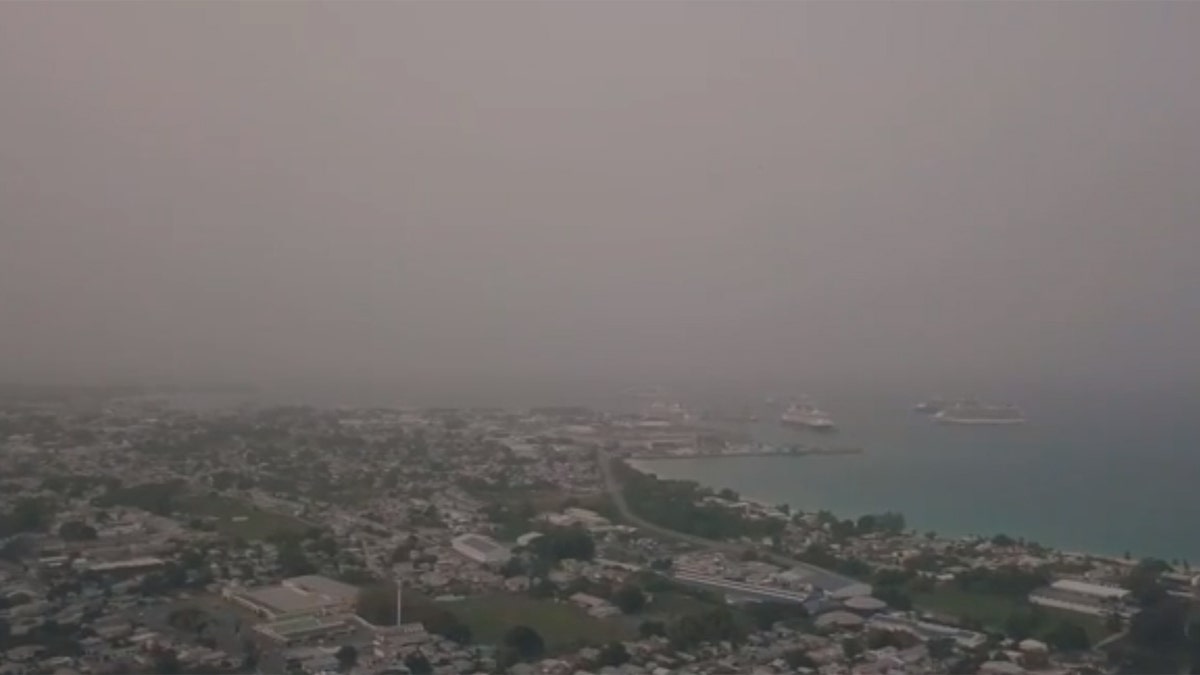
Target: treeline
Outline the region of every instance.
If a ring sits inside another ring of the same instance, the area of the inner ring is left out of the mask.
[[[1165,672],[1200,672],[1200,620],[1193,612],[1188,601],[1169,594],[1163,583],[1162,574],[1171,570],[1169,563],[1156,559],[1144,559],[1131,569],[1123,583],[1141,609],[1129,622],[1129,639],[1119,643],[1110,652],[1110,662],[1123,673]]]
[[[1024,599],[1031,592],[1050,583],[1052,579],[1050,572],[1044,568],[1027,570],[1014,566],[1003,566],[995,569],[973,568],[956,575],[955,582],[962,590],[970,592],[997,595]]]
[[[11,509],[5,512],[0,512],[0,539],[20,534],[42,532],[46,531],[50,526],[54,512],[54,505],[47,500],[35,498],[22,498],[15,503]]]
[[[811,544],[798,557],[801,561],[839,573],[853,578],[864,579],[870,576],[872,569],[868,563],[856,558],[845,558],[835,555],[824,546],[817,544]]]
[[[856,520],[846,519],[839,519],[831,512],[822,510],[817,513],[817,519],[819,524],[827,528],[831,536],[838,540],[842,540],[853,537],[874,534],[898,535],[906,531],[907,525],[905,517],[901,513],[889,511],[878,514],[868,514],[861,516]]]
[[[779,536],[786,524],[776,519],[748,517],[733,509],[703,502],[705,498],[719,496],[715,492],[690,481],[664,480],[639,472],[617,463],[617,469],[622,475],[624,496],[631,509],[641,517],[662,527],[710,539],[733,539],[745,537]]]

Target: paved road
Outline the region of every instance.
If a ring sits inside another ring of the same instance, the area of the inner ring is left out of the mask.
[[[621,516],[633,525],[640,529],[706,549],[719,551],[739,556],[749,548],[755,550],[760,557],[780,566],[801,569],[811,575],[813,584],[831,592],[861,583],[855,580],[825,569],[763,549],[726,542],[712,540],[666,528],[649,522],[636,515],[628,505],[612,465],[618,460],[603,450],[598,450],[598,459],[605,484],[605,488]],[[863,594],[871,593],[868,586]]]

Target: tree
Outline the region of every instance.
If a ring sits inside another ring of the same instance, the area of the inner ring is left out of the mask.
[[[21,498],[9,513],[0,513],[0,538],[6,537],[21,533],[45,531],[49,526],[53,510],[51,505],[45,500],[34,498]]]
[[[1169,651],[1181,644],[1185,638],[1185,628],[1188,611],[1187,603],[1168,597],[1136,613],[1130,621],[1129,632],[1131,641],[1135,647],[1145,651]]]
[[[301,576],[315,572],[316,568],[307,558],[299,542],[293,539],[286,539],[279,543],[278,554],[278,561],[284,576]]]
[[[725,641],[740,643],[744,635],[743,631],[727,606],[720,606],[705,612],[685,615],[672,622],[667,629],[667,636],[674,648],[678,650],[685,650],[702,643]]]
[[[652,561],[649,566],[651,570],[662,572],[669,572],[673,566],[673,560],[670,558],[659,558]]]
[[[866,637],[866,645],[868,649],[873,650],[883,649],[889,647],[893,647],[898,649],[903,647],[902,641],[895,632],[884,630],[876,630],[868,633]]]
[[[639,587],[632,585],[624,585],[615,592],[612,597],[612,601],[624,614],[633,614],[643,609],[647,600],[645,595]]]
[[[1142,607],[1146,607],[1157,604],[1167,597],[1167,593],[1161,582],[1161,575],[1166,569],[1166,562],[1153,559],[1144,559],[1132,568],[1124,580],[1123,585],[1130,590],[1133,597]]]
[[[859,518],[856,524],[856,529],[859,534],[864,534],[872,532],[876,529],[876,516],[869,514],[865,514]]]
[[[595,544],[590,534],[581,527],[571,527],[567,528],[555,528],[548,531],[534,541],[531,547],[537,555],[552,562],[556,562],[565,559],[591,560],[595,553]]]
[[[66,541],[76,541],[93,540],[97,538],[97,531],[92,527],[81,521],[75,520],[64,522],[60,527],[58,533],[60,538]]]
[[[1108,632],[1113,633],[1119,632],[1124,627],[1124,622],[1120,614],[1115,611],[1110,611],[1105,618],[1105,627]]]
[[[340,669],[344,671],[349,670],[355,666],[359,657],[357,648],[352,645],[344,645],[336,652],[335,657],[339,664]]]
[[[511,628],[503,635],[502,644],[513,649],[521,659],[526,660],[537,658],[544,653],[545,645],[543,638],[538,632],[527,626],[519,625]]]
[[[405,665],[408,669],[411,675],[430,675],[433,671],[433,667],[429,660],[420,652],[415,652],[408,655],[404,660]]]
[[[630,656],[623,643],[614,641],[601,648],[597,664],[601,667],[616,667],[622,665],[630,660]]]
[[[501,566],[499,573],[506,578],[519,576],[526,573],[527,566],[524,560],[518,556],[513,556]]]
[[[1045,634],[1045,641],[1056,650],[1067,651],[1082,651],[1090,648],[1090,641],[1086,632],[1081,626],[1068,620],[1060,621],[1052,630]]]
[[[1016,541],[1011,537],[1005,534],[1001,533],[991,537],[991,544],[1000,547],[1010,547],[1015,545]]]
[[[456,615],[441,605],[427,600],[415,600],[405,603],[404,616],[407,621],[422,623],[429,633],[442,636],[460,644],[466,644],[470,642],[472,637],[469,627],[462,623]]]

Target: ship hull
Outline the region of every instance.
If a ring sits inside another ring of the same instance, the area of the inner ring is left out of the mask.
[[[836,430],[836,426],[831,424],[815,424],[804,422],[784,419],[780,421],[782,425],[795,428],[821,432],[832,432]]]
[[[983,419],[953,418],[939,417],[935,416],[934,421],[939,424],[954,425],[1018,425],[1025,424],[1026,420],[1022,418],[1016,419]]]

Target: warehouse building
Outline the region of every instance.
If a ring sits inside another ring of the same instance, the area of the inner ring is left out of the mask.
[[[1122,588],[1068,579],[1061,579],[1043,588],[1033,591],[1028,598],[1030,602],[1037,605],[1098,616],[1104,616],[1114,612],[1124,615],[1132,614],[1132,609],[1126,604],[1131,592]]]
[[[353,612],[359,591],[357,587],[318,575],[308,575],[287,579],[277,585],[246,589],[226,589],[226,597],[250,609],[259,615],[272,621],[305,616],[319,616]]]
[[[465,534],[453,539],[451,543],[454,550],[471,560],[481,564],[502,564],[508,561],[511,555],[508,549],[489,537],[476,534]]]

